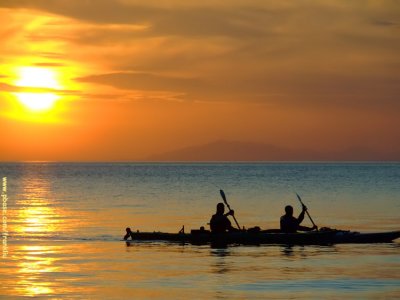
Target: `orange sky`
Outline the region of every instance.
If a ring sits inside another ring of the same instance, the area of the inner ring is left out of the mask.
[[[222,139],[269,144],[292,149],[308,149],[321,152],[336,151],[356,147],[367,148],[379,154],[371,159],[385,159],[386,155],[400,152],[400,6],[398,1],[255,1],[243,0],[219,1],[160,1],[106,0],[70,1],[37,0],[33,1],[8,0],[0,2],[0,161],[43,160],[81,161],[140,160],[154,154],[194,145],[199,145]]]

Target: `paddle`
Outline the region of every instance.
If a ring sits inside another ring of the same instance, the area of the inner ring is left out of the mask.
[[[318,227],[316,226],[307,209],[306,212],[306,213],[314,227],[316,227],[317,229],[318,232]],[[296,193],[298,199],[302,205],[303,206],[305,206],[303,202],[302,201],[301,197]]]
[[[221,188],[220,193],[220,194],[225,204],[228,208],[230,210],[232,210],[229,205],[226,198],[224,191]],[[241,229],[234,215],[232,215],[233,218],[239,230],[241,230]]]

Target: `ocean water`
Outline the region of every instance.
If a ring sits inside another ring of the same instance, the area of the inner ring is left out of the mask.
[[[178,232],[184,224],[186,231],[207,225],[217,203],[221,201],[218,189],[223,189],[240,225],[248,227],[277,228],[285,205],[290,204],[295,208],[295,214],[301,212],[295,193],[301,195],[317,225],[366,232],[400,230],[400,163],[394,163],[237,163],[185,164],[115,163],[2,163],[0,168],[2,183],[2,253],[0,268],[0,298],[14,298],[37,297],[41,298],[132,299],[158,298],[163,299],[269,299],[392,299],[400,298],[400,240],[390,244],[316,246],[232,246],[222,249],[214,249],[207,245],[199,246],[160,243],[138,242],[127,245],[121,240],[127,225],[134,230]],[[303,224],[311,225],[306,218]]]

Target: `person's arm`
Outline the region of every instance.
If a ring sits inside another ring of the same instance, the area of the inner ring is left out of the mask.
[[[224,214],[225,217],[226,215],[226,217],[230,215],[234,216],[234,210],[230,210],[230,211]]]
[[[230,232],[234,232],[241,231],[237,228],[232,226],[230,221],[229,220],[228,231]]]
[[[124,236],[124,240],[127,240],[130,236],[132,240],[134,239],[133,236],[133,234],[130,228],[126,228],[126,235]]]
[[[234,212],[235,211],[231,210],[229,212],[225,214],[226,227],[229,232],[235,231],[239,231],[239,229],[236,229],[238,228],[233,227],[229,219],[228,218],[229,214],[230,215],[234,216]]]
[[[304,219],[305,213],[307,211],[307,207],[304,205],[303,204],[302,211],[298,217],[297,219],[298,223],[298,225],[300,225]]]
[[[310,228],[311,227],[301,226],[299,224],[298,229],[300,231],[311,231],[315,229],[314,227]]]

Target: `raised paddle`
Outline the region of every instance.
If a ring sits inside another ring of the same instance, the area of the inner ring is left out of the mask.
[[[306,213],[314,227],[316,227],[317,229],[318,232],[318,227],[316,226],[307,209],[306,212]],[[302,201],[301,197],[296,193],[298,199],[302,205],[302,206],[306,207]]]
[[[232,210],[229,205],[226,198],[224,191],[221,188],[220,193],[220,194],[225,204],[231,212],[231,210]],[[241,229],[234,215],[232,215],[233,218],[239,230],[241,230]]]

